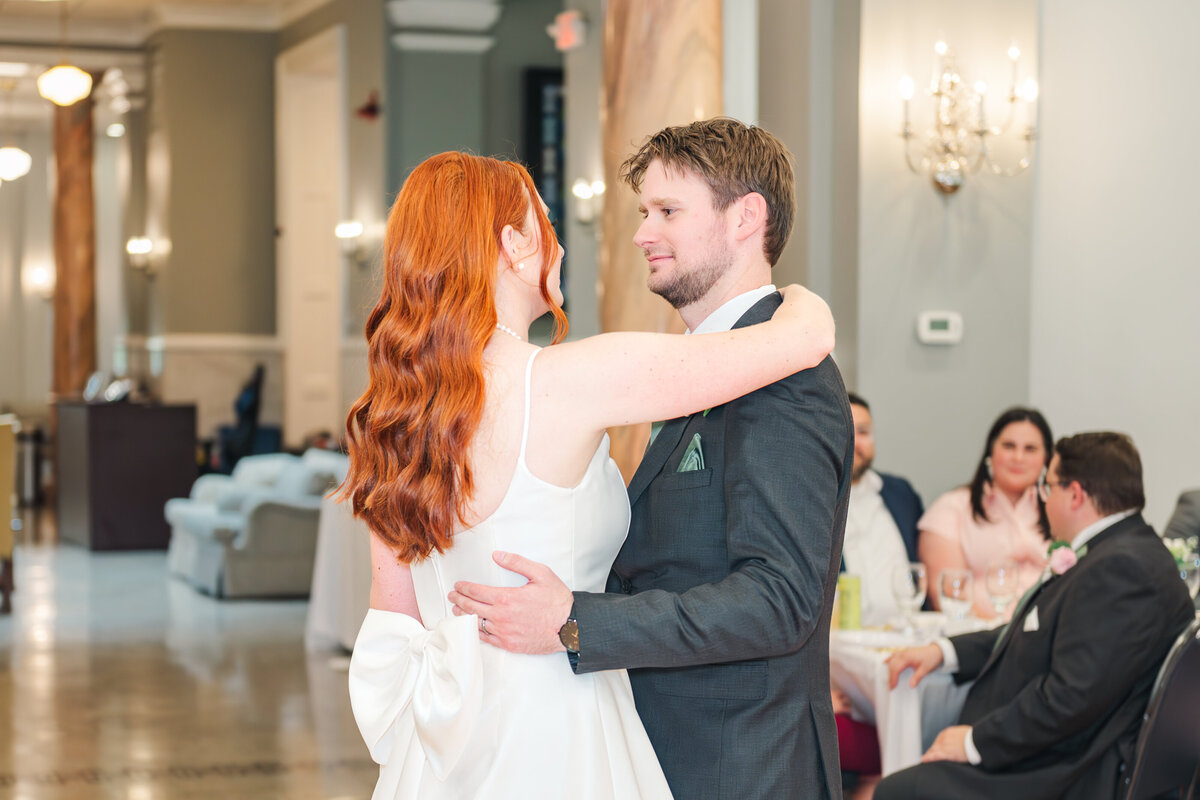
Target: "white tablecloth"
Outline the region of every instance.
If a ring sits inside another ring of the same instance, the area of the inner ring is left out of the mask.
[[[348,505],[326,498],[322,503],[319,522],[314,570],[306,628],[306,647],[310,650],[330,649],[340,647],[351,650],[368,608],[371,576],[369,532],[365,524],[353,517]]]
[[[888,668],[884,662],[891,652],[883,648],[917,644],[898,633],[877,631],[833,631],[831,638],[831,676],[834,684],[850,697],[853,718],[876,725],[878,731],[883,776],[916,764],[941,730],[957,722],[969,685],[956,686],[948,673],[935,672],[925,677],[915,690],[907,686],[911,673],[903,673],[895,690],[888,690]]]

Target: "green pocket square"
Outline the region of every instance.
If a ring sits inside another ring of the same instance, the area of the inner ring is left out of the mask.
[[[692,438],[686,449],[678,467],[676,472],[684,472],[701,470],[705,468],[700,436],[697,432]]]

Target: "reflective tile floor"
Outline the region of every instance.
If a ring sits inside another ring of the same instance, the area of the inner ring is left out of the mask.
[[[346,657],[336,653],[306,653],[302,639],[307,605],[304,601],[215,601],[166,576],[164,552],[96,553],[54,542],[51,519],[28,516],[15,553],[17,588],[12,616],[0,616],[0,797],[21,800],[108,798],[132,800],[244,798],[347,799],[369,797],[377,774],[353,723],[346,686]]]

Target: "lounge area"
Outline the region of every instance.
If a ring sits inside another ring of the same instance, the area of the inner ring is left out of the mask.
[[[773,132],[790,152],[795,175],[795,221],[770,275],[775,287],[799,282],[826,300],[837,325],[833,360],[845,389],[871,400],[865,429],[850,397],[854,436],[871,438],[871,454],[852,487],[829,653],[832,706],[861,753],[839,738],[844,797],[867,800],[878,781],[913,766],[961,716],[971,684],[936,671],[919,687],[888,687],[890,656],[961,633],[999,631],[1051,572],[1046,504],[1068,493],[1049,470],[1057,439],[1095,430],[1127,433],[1140,452],[1145,521],[1165,543],[1194,602],[1200,602],[1200,426],[1193,408],[1200,389],[1199,167],[1163,147],[1200,123],[1193,82],[1200,69],[1200,9],[1185,0],[1125,4],[1037,0],[949,5],[939,0],[702,0],[648,4],[631,0],[0,0],[0,702],[12,722],[0,735],[0,795],[29,800],[91,797],[340,800],[370,797],[380,773],[352,716],[347,670],[372,597],[371,529],[337,493],[349,470],[346,418],[367,387],[369,368],[401,356],[363,334],[401,252],[388,213],[411,171],[436,152],[460,150],[526,165],[564,252],[560,282],[571,342],[613,331],[685,332],[675,308],[646,289],[656,267],[638,229],[648,214],[621,165],[655,129],[724,114]],[[1138,741],[1123,762],[1117,800],[1165,800],[1197,791],[1200,763],[1197,629],[1190,627],[1162,659]],[[609,429],[612,456],[627,484],[658,431],[648,423]],[[1029,442],[984,434],[1012,408],[1038,411],[1024,432],[1041,448],[1007,485],[1008,456]],[[68,103],[53,100],[43,75],[68,64],[87,77],[88,90]],[[498,322],[497,335],[551,348],[555,322],[548,313],[518,333]],[[896,504],[896,475],[911,494]]]

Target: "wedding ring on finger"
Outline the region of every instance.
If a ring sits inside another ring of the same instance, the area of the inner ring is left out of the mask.
[[[481,632],[487,635],[487,620],[484,618],[480,618],[480,623],[479,627]]]

